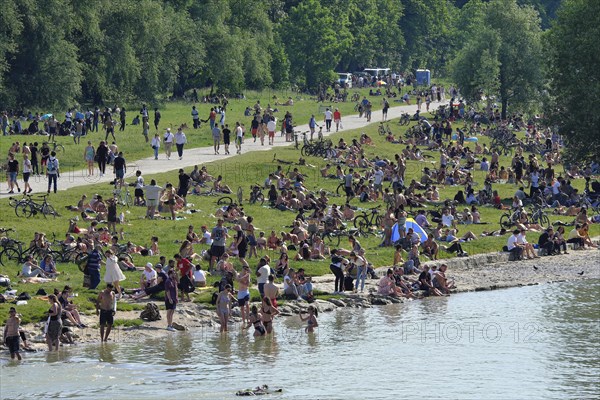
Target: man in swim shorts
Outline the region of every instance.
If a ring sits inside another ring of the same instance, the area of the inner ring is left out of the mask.
[[[114,322],[115,308],[115,297],[113,291],[113,285],[108,282],[106,287],[103,291],[99,293],[96,305],[96,315],[99,315],[101,342],[105,342],[107,341]],[[106,332],[104,331],[106,326]]]

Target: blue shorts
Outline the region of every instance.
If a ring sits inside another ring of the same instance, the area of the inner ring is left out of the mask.
[[[19,173],[15,172],[9,172],[9,181],[14,182],[18,181],[17,180],[17,174]]]
[[[122,168],[121,170],[116,170],[116,175],[117,179],[123,179],[124,177],[125,172]]]

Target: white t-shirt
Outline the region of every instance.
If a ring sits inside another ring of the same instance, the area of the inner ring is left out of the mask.
[[[30,160],[28,159],[23,161],[23,173],[31,173],[32,169],[32,165]]]
[[[531,185],[532,187],[536,188],[540,185],[538,185],[539,179],[539,174],[537,173],[533,173],[530,175]]]
[[[257,276],[257,283],[260,284],[266,284],[268,281],[268,277],[271,271],[269,266],[268,264],[259,268]]]
[[[211,245],[212,244],[212,240],[211,233],[208,231],[207,231],[203,233],[203,238],[204,238],[207,245]]]
[[[443,214],[442,217],[442,222],[444,226],[451,227],[453,222],[454,218],[452,214]]]
[[[151,281],[157,279],[157,272],[153,269],[150,271],[144,270],[143,273],[146,279],[146,281],[150,282]]]
[[[328,111],[325,111],[325,119],[327,120],[331,120],[333,117],[333,115],[331,111],[330,110],[326,110]]]
[[[284,278],[284,291],[288,289],[289,285],[292,281],[291,277],[288,275],[287,274]]]
[[[274,132],[276,129],[276,122],[272,120],[267,123],[267,130],[271,132]]]
[[[197,282],[206,282],[206,275],[204,271],[202,270],[194,270],[193,273],[194,281]]]
[[[140,177],[137,177],[136,184],[135,188],[138,189],[143,189],[144,187],[144,178],[142,176],[138,176]]]
[[[555,195],[560,193],[560,187],[561,185],[559,181],[557,180],[552,186],[552,193]]]
[[[526,244],[528,243],[524,234],[522,233],[521,233],[517,236],[517,240],[516,240],[518,244]]]
[[[171,143],[173,142],[174,136],[171,132],[166,132],[164,136],[164,142],[167,143]]]
[[[507,247],[509,251],[515,248],[517,243],[518,237],[513,234],[508,239],[507,243]]]
[[[376,170],[373,175],[374,177],[374,184],[379,185],[381,184],[384,178],[384,172],[380,169],[378,170]]]
[[[192,117],[194,120],[199,119],[199,114],[197,109],[193,109],[191,113]]]
[[[146,193],[146,198],[150,200],[158,200],[159,198],[159,194],[162,192],[163,188],[159,186],[153,185],[147,185],[149,186],[144,186],[144,189]]]
[[[237,128],[236,126],[236,137],[241,138],[243,137],[243,131],[241,127],[242,126],[238,126]]]

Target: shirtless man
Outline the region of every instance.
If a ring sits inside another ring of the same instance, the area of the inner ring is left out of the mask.
[[[237,275],[236,279],[239,284],[237,297],[241,312],[242,325],[246,325],[247,320],[249,317],[249,311],[250,293],[249,289],[250,281],[250,269],[248,265],[244,265],[242,272]]]
[[[20,340],[19,331],[21,319],[18,316],[15,308],[11,307],[9,311],[9,317],[6,322],[4,330],[4,341],[9,350],[11,359],[15,359],[15,356],[19,361],[23,359],[22,358],[19,351]]]
[[[383,242],[380,246],[392,246],[392,239],[391,241],[392,234],[392,229],[397,220],[394,214],[394,209],[390,207],[384,216],[383,220],[384,230],[384,238]]]
[[[100,326],[101,342],[105,342],[107,341],[112,328],[115,312],[114,307],[115,297],[113,291],[113,286],[111,283],[107,283],[106,289],[99,293],[96,303],[96,315],[100,315]],[[105,332],[105,326],[107,326],[106,333]]]
[[[268,278],[268,282],[266,283],[264,287],[264,291],[265,297],[269,298],[273,307],[277,308],[277,302],[276,300],[278,296],[279,290],[279,289],[274,283],[274,275],[270,274]]]

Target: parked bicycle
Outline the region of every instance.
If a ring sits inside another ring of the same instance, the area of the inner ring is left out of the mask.
[[[29,195],[25,196],[22,200],[18,201],[16,205],[14,206],[15,210],[15,214],[19,217],[24,217],[28,218],[40,212],[46,219],[49,215],[55,218],[59,215],[51,204],[49,204],[47,200],[48,194],[36,197],[43,200],[41,204],[37,202]]]
[[[381,227],[383,218],[379,214],[379,210],[381,206],[377,206],[368,210],[363,211],[361,215],[356,216],[354,219],[354,227],[358,229],[361,234],[366,236],[371,233],[371,229]]]

